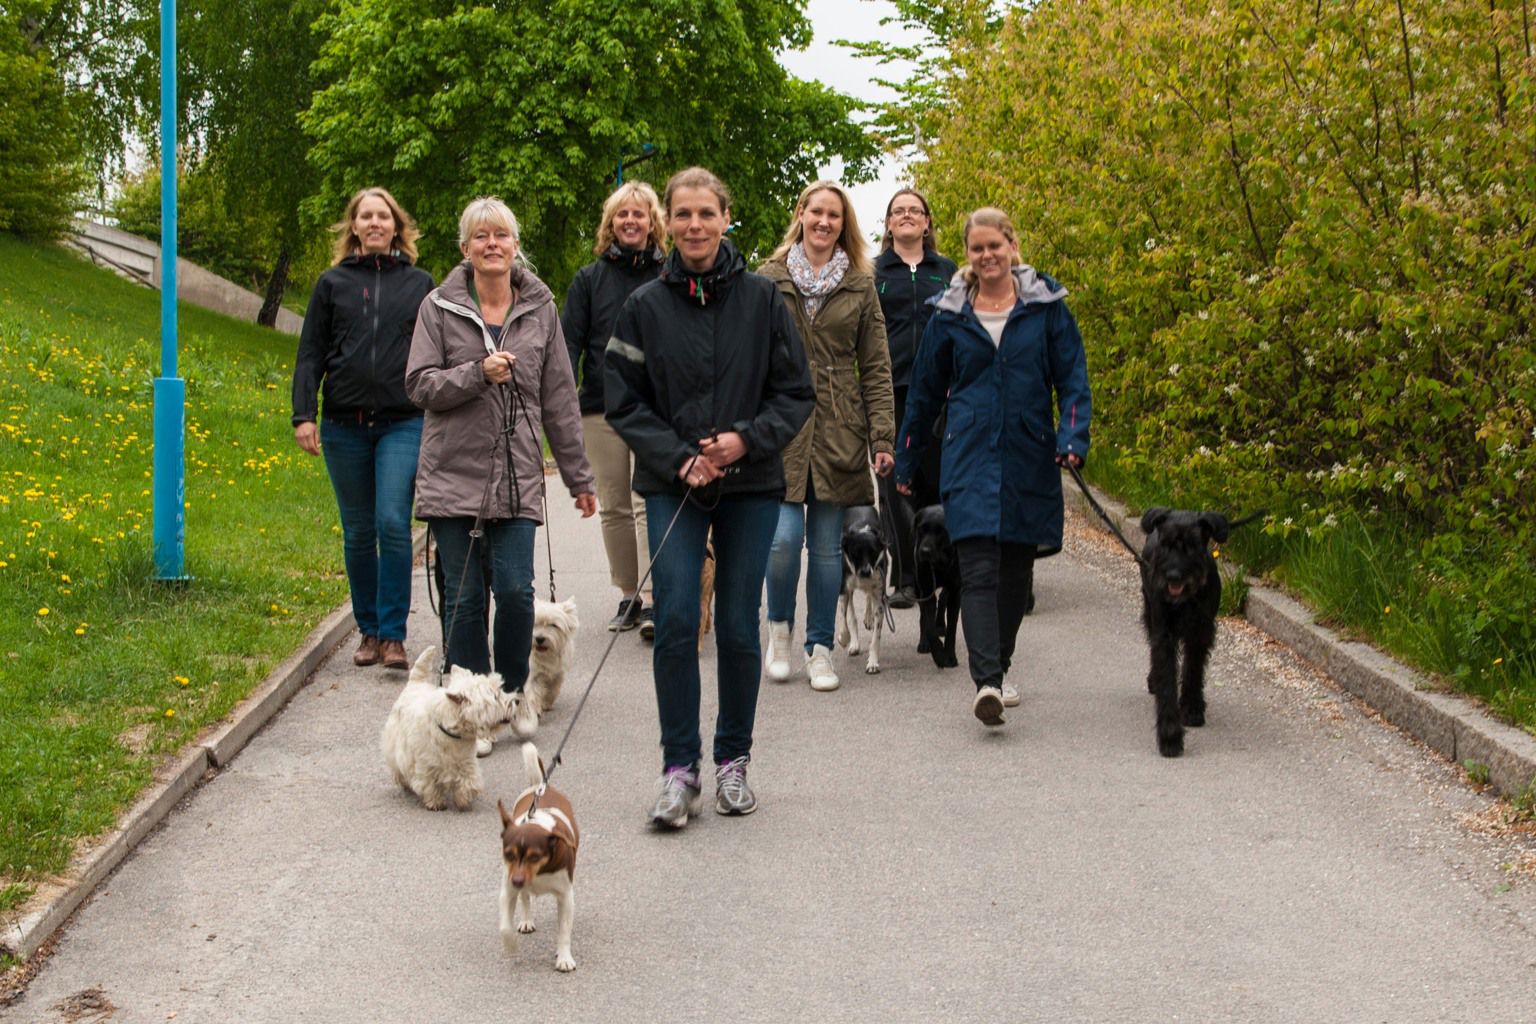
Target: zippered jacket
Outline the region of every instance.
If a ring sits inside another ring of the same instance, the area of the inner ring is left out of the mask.
[[[875,283],[884,317],[894,388],[909,387],[911,369],[926,325],[933,312],[932,300],[944,292],[957,270],[955,262],[933,251],[926,251],[914,270],[893,248],[879,254],[875,264]]]
[[[1061,549],[1063,514],[1060,470],[1055,457],[1071,453],[1085,460],[1088,452],[1091,400],[1083,342],[1065,299],[1067,289],[1027,265],[1013,268],[1018,298],[1006,321],[1000,344],[995,344],[974,312],[961,274],[937,303],[921,343],[907,399],[905,419],[898,436],[895,476],[898,483],[909,483],[947,397],[948,414],[943,437],[940,489],[951,538],[994,537],[1003,542],[1035,545],[1039,557]]]
[[[637,289],[624,304],[605,356],[606,418],[637,457],[632,489],[642,494],[683,494],[687,488],[675,475],[699,450],[699,439],[734,430],[746,442],[746,455],[728,468],[720,486],[722,493],[784,494],[781,454],[811,414],[815,400],[803,344],[777,288],[768,279],[745,271],[745,261],[730,242],[722,240],[714,267],[703,275],[687,271],[676,251],[670,255],[660,278]]]
[[[657,278],[666,257],[658,246],[643,250],[628,249],[614,242],[597,260],[579,269],[571,284],[561,316],[562,326],[574,376],[579,383],[580,408],[584,415],[603,412],[603,357],[620,310],[625,300],[640,286]]]
[[[421,303],[404,382],[411,400],[426,410],[416,481],[416,517],[526,518],[542,523],[543,456],[540,433],[542,429],[566,487],[573,496],[593,491],[593,475],[585,455],[576,391],[552,294],[545,284],[525,268],[514,266],[510,274],[515,296],[502,327],[499,342],[492,338],[469,291],[473,270],[466,259]],[[492,385],[486,380],[481,365],[488,353],[499,350],[516,356],[512,385]]]
[[[405,367],[419,307],[434,285],[431,276],[400,253],[350,255],[320,276],[309,301],[300,336],[292,385],[292,425],[318,421],[322,405],[325,417],[346,420],[402,419],[421,415],[405,391]]]
[[[893,453],[895,430],[893,396],[884,322],[872,276],[849,268],[810,317],[784,260],[765,263],[759,272],[776,284],[805,344],[816,396],[815,411],[783,454],[787,502],[803,502],[811,481],[816,499],[844,507],[875,504],[875,488],[869,467],[874,452]]]

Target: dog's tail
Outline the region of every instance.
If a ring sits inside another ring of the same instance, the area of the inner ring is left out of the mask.
[[[532,787],[537,787],[545,783],[545,775],[542,760],[536,745],[529,741],[521,745],[527,780],[527,784]]]

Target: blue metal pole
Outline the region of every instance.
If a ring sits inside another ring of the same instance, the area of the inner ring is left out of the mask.
[[[162,226],[161,257],[161,376],[154,380],[153,447],[153,540],[156,580],[185,580],[184,562],[185,516],[185,382],[177,376],[177,120],[175,0],[161,0],[161,204]]]

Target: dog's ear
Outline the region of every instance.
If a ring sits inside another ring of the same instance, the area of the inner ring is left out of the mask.
[[[497,806],[503,826],[504,827],[512,823],[512,818],[504,807],[502,800],[498,799]]]
[[[572,629],[579,627],[579,622],[577,616],[577,605],[574,598],[567,598],[561,604],[561,608],[565,611],[569,618]]]
[[[1229,534],[1229,523],[1226,516],[1218,513],[1201,513],[1198,518],[1203,533],[1208,540],[1214,540],[1219,543],[1227,541]]]
[[[462,705],[467,702],[467,697],[463,694],[455,691],[449,691],[444,694],[450,701],[458,705]]]
[[[1165,520],[1172,510],[1166,507],[1154,507],[1146,510],[1140,521],[1140,526],[1143,533],[1150,534]]]

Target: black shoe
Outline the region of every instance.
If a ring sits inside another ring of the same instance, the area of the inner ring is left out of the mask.
[[[640,625],[643,615],[648,616],[648,610],[644,610],[643,599],[638,594],[631,598],[626,598],[621,601],[617,612],[607,625],[608,630],[614,632],[622,632],[631,630]]]
[[[889,608],[897,609],[909,609],[915,606],[917,599],[914,586],[906,585],[897,588],[891,595],[888,601]]]
[[[642,640],[653,643],[655,630],[653,608],[645,607],[640,613],[638,623]]]

